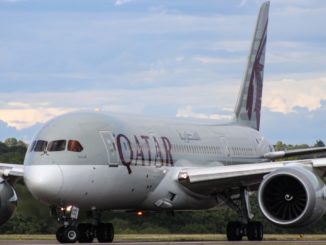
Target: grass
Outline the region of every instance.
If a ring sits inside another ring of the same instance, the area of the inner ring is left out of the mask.
[[[221,241],[226,240],[226,236],[223,234],[115,234],[115,241]],[[264,240],[277,241],[283,240],[290,241],[299,241],[312,240],[317,241],[326,240],[326,235],[322,234],[315,235],[313,234],[307,234],[303,235],[297,234],[267,234],[264,236]],[[55,235],[51,235],[35,234],[31,235],[25,234],[0,234],[0,240],[55,240]]]

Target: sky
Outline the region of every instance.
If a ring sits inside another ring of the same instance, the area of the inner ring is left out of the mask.
[[[231,118],[245,67],[251,40],[261,0],[101,0],[0,0],[0,140],[13,136],[29,142],[40,127],[48,120],[56,116],[73,111],[85,110],[144,115],[156,117],[207,118],[222,122]],[[261,131],[272,144],[279,140],[293,144],[313,144],[318,139],[326,141],[326,73],[326,2],[322,0],[271,0],[265,68]]]

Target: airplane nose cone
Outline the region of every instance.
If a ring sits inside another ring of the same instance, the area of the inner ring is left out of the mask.
[[[59,165],[30,165],[24,167],[24,180],[28,188],[34,197],[48,203],[55,199],[61,191],[63,184],[63,176]]]

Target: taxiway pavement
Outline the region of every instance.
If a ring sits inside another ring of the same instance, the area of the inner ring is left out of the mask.
[[[280,244],[293,245],[326,245],[326,241],[295,241],[263,241],[259,242],[245,241],[238,242],[218,241],[174,241],[164,242],[142,241],[116,241],[112,243],[100,243],[94,242],[89,244],[107,244],[130,245],[189,245],[233,245],[238,244],[244,245],[251,244],[274,245]],[[0,244],[17,245],[25,244],[30,245],[37,245],[60,244],[54,240],[0,240]]]

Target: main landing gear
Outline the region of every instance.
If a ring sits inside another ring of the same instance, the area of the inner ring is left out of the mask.
[[[87,223],[83,223],[77,224],[78,212],[78,208],[70,206],[66,208],[56,209],[58,208],[52,208],[52,212],[54,212],[57,216],[59,221],[64,224],[57,230],[56,235],[58,242],[63,243],[74,243],[78,241],[80,243],[92,243],[95,237],[99,241],[97,242],[104,243],[111,243],[114,238],[114,226],[110,223],[101,223],[98,218],[94,219],[96,224]]]
[[[227,239],[230,241],[241,241],[243,237],[243,236],[247,236],[248,240],[253,241],[261,241],[263,238],[263,225],[259,222],[249,222],[246,224],[242,223],[238,221],[232,221],[234,222],[229,222],[227,226]]]
[[[261,222],[256,222],[252,221],[253,215],[251,212],[248,191],[245,189],[241,189],[240,194],[238,198],[230,198],[229,195],[221,195],[219,196],[228,206],[237,211],[238,215],[241,217],[244,222],[237,221],[233,221],[228,223],[226,231],[227,239],[230,241],[241,241],[244,236],[247,236],[248,240],[253,241],[261,241],[263,238],[263,226]]]

